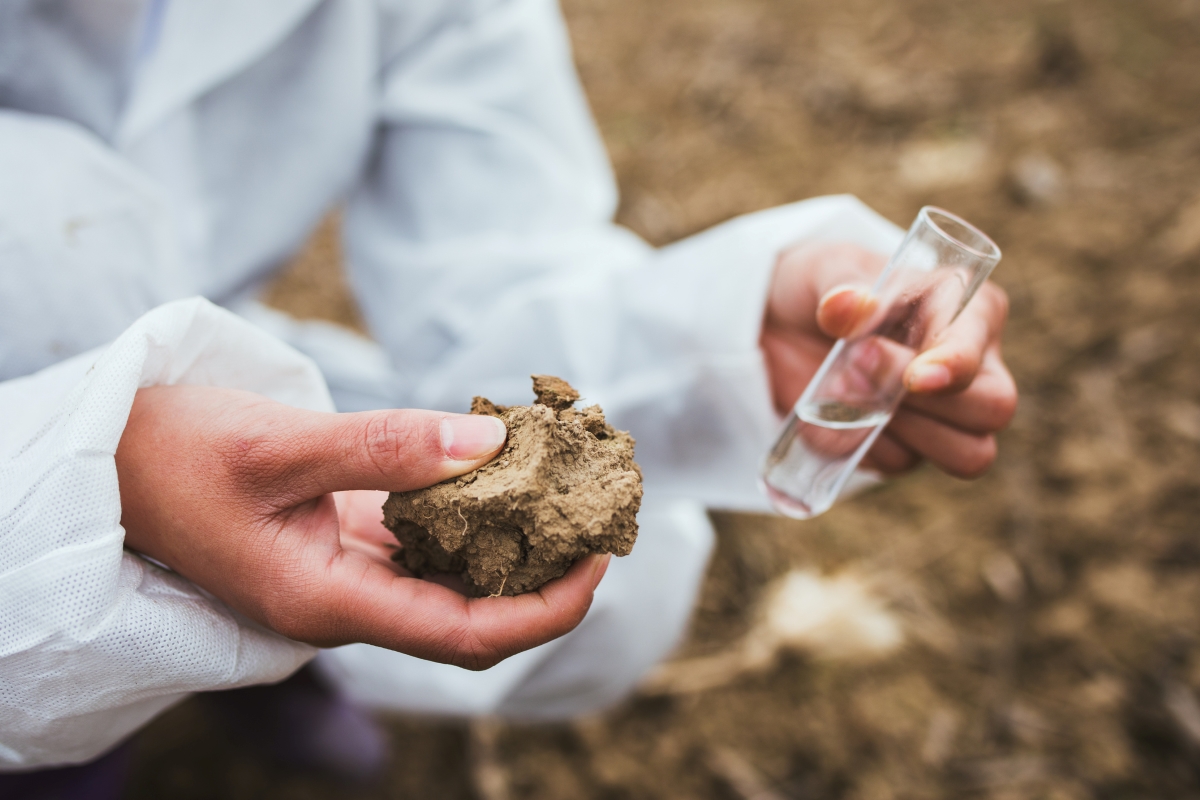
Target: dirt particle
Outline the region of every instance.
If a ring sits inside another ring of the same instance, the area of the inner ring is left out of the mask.
[[[552,408],[557,412],[570,408],[580,397],[579,393],[565,381],[556,377],[544,375],[533,375],[533,387],[537,403]]]

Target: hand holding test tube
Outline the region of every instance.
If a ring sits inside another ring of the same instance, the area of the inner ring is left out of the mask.
[[[797,518],[809,518],[827,511],[904,397],[903,372],[911,361],[934,343],[960,313],[1000,260],[1000,250],[987,236],[957,216],[933,207],[923,207],[902,243],[872,287],[870,312],[851,334],[837,342],[793,408],[781,434],[764,463],[761,479],[765,491],[780,513]]]

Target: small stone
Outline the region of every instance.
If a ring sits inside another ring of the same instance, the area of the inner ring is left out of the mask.
[[[570,408],[580,397],[579,393],[565,381],[557,377],[542,375],[533,375],[533,387],[538,403],[560,411]]]
[[[1065,180],[1063,169],[1054,159],[1043,153],[1031,153],[1018,158],[1012,165],[1009,176],[1013,193],[1020,202],[1035,205],[1053,205],[1060,200],[1064,190]]]

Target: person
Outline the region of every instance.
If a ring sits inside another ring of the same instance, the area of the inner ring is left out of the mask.
[[[867,285],[903,232],[852,197],[824,197],[750,214],[657,251],[612,222],[617,197],[611,170],[574,72],[564,24],[554,0],[283,0],[270,4],[180,0],[13,0],[0,7],[0,632],[0,771],[88,763],[190,693],[278,682],[315,657],[316,673],[355,703],[375,709],[552,719],[615,702],[680,639],[714,538],[705,508],[764,509],[754,476],[779,422],[835,338],[855,325]],[[457,414],[476,393],[500,402],[528,402],[530,373],[560,374],[635,436],[647,487],[634,554],[611,563],[593,556],[535,595],[468,600],[445,586],[395,573],[378,516],[383,492],[421,487],[474,469],[499,450],[506,432],[492,420]],[[869,455],[869,467],[891,474],[927,458],[955,476],[986,470],[1017,397],[998,344],[1008,309],[1002,291],[988,284],[955,323],[952,334],[908,367],[909,398]],[[297,322],[257,302],[263,286],[333,206],[340,206],[349,278],[374,341],[320,322]]]

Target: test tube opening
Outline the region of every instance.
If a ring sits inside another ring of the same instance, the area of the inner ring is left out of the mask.
[[[926,206],[921,209],[919,216],[936,232],[954,245],[981,259],[998,262],[1002,253],[993,240],[973,225],[956,215],[943,209],[933,206]]]

